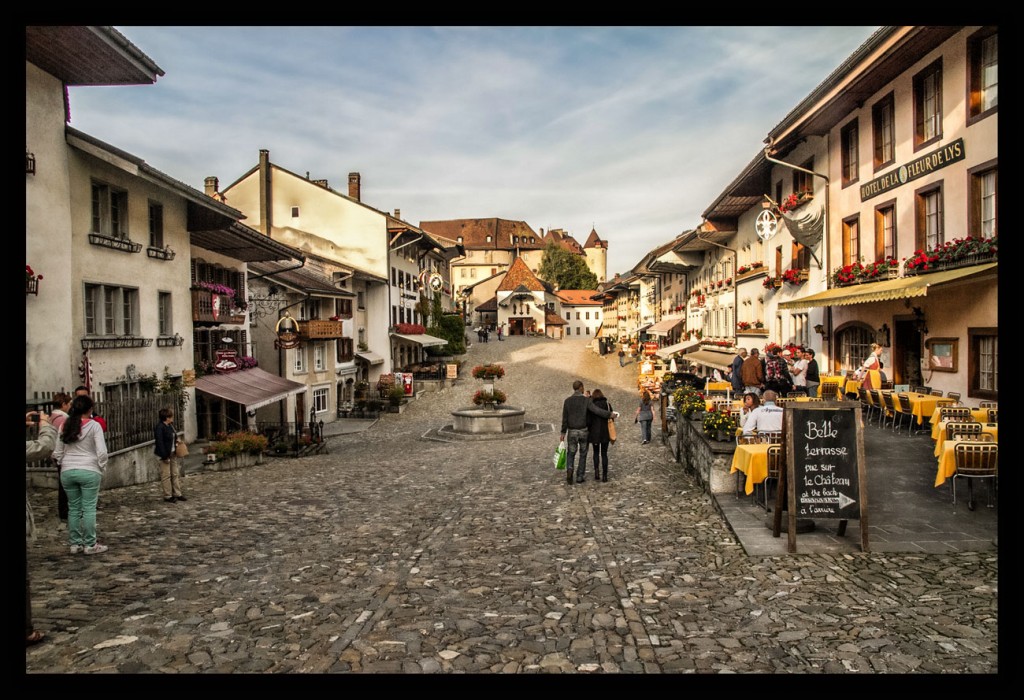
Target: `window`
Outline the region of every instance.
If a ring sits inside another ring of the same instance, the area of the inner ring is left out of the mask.
[[[896,258],[897,248],[895,206],[895,202],[888,202],[876,207],[875,214],[875,260]]]
[[[234,349],[241,357],[249,354],[246,331],[238,329],[195,329],[193,333],[193,350],[195,362],[206,361],[212,363],[216,361],[216,351],[224,349]]]
[[[859,134],[858,123],[856,119],[841,129],[841,158],[842,180],[844,186],[858,181],[859,164],[858,155],[858,138]]]
[[[894,162],[895,158],[894,145],[894,98],[893,93],[889,93],[875,104],[872,109],[873,147],[873,164],[876,171]]]
[[[352,318],[352,298],[335,299],[335,315],[344,318]]]
[[[975,120],[989,115],[997,110],[998,102],[998,35],[995,27],[984,27],[968,39],[969,84],[968,107],[969,111],[968,124]]]
[[[295,207],[291,207],[291,217],[294,218],[298,218],[299,216],[299,211],[300,211],[298,206],[293,206]]]
[[[775,183],[775,200],[778,204],[782,201],[783,193],[783,182],[781,179]]]
[[[852,264],[860,260],[859,221],[859,217],[855,216],[843,221],[842,226],[842,258],[844,266]]]
[[[354,359],[353,338],[338,338],[336,341],[336,358],[337,362],[349,362]]]
[[[306,352],[306,346],[302,345],[294,348],[293,371],[296,373],[304,373],[306,370],[305,356]]]
[[[322,414],[328,411],[330,387],[315,387],[313,390],[313,409],[316,414]]]
[[[163,231],[163,207],[160,203],[149,202],[149,246],[156,248],[164,248]]]
[[[471,268],[470,271],[470,277],[474,279],[477,277],[477,269],[475,268]]]
[[[314,320],[320,318],[321,300],[319,299],[304,299],[299,307],[299,320]]]
[[[793,269],[808,270],[810,266],[810,252],[808,248],[802,244],[797,242],[793,243],[792,253]]]
[[[578,311],[575,312],[576,320],[580,320],[580,312]]]
[[[590,328],[588,327],[585,328],[585,333],[586,335],[590,335]]]
[[[361,290],[357,292],[357,305],[359,310],[365,310],[365,291]]]
[[[171,309],[171,293],[165,292],[158,292],[158,334],[161,336],[168,336],[173,335],[173,327]]]
[[[809,173],[793,170],[793,192],[797,193],[802,192],[813,192],[813,176]],[[814,168],[814,162],[813,158],[807,161],[800,166],[804,169],[812,172]]]
[[[877,338],[876,333],[873,329],[859,325],[852,325],[837,332],[837,357],[841,364],[837,369],[853,370],[860,366],[871,351],[871,344],[875,342]]]
[[[915,148],[919,148],[938,140],[942,135],[942,95],[941,91],[942,71],[942,63],[940,58],[913,78],[914,97],[915,139]]]
[[[970,180],[969,225],[968,232],[971,236],[989,238],[995,237],[998,233],[997,220],[997,192],[998,186],[997,169],[993,160],[968,171]]]
[[[566,320],[570,320],[571,321],[572,312],[570,311],[571,312],[566,312]]]
[[[137,289],[104,285],[86,284],[84,291],[84,310],[86,335],[108,335],[133,336],[138,332],[139,316]]]
[[[314,370],[319,371],[324,371],[326,368],[326,350],[325,343],[320,342],[313,344],[313,358]]]
[[[585,312],[585,320],[590,320],[590,312]]]
[[[576,334],[578,337],[581,333],[581,329],[578,325],[576,328]]]
[[[972,328],[968,327],[969,354],[968,359],[968,396],[980,399],[998,400],[998,328]]]
[[[102,183],[92,182],[92,232],[110,237],[124,239],[128,239],[127,220],[127,193],[122,190],[118,190]]]
[[[460,277],[464,280],[467,276],[467,270],[464,268],[460,268]]]
[[[916,240],[917,248],[930,251],[944,242],[943,225],[942,187],[940,182],[917,191],[915,195],[916,225],[917,223]]]

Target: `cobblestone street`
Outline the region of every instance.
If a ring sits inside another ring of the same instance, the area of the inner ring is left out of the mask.
[[[423,396],[361,432],[331,436],[329,455],[274,460],[243,470],[190,473],[184,481],[186,503],[164,504],[158,482],[102,492],[98,522],[99,539],[111,548],[99,556],[71,555],[57,526],[55,491],[30,492],[40,534],[28,548],[35,624],[48,638],[26,652],[28,674],[58,673],[587,673],[972,673],[998,672],[998,555],[994,551],[925,555],[862,553],[748,557],[709,497],[657,439],[643,446],[633,421],[636,365],[621,368],[615,355],[600,357],[580,341],[517,337],[472,346],[456,386]],[[609,481],[568,485],[550,461],[558,439],[562,403],[576,377],[605,392],[622,417],[618,442],[610,448]],[[479,382],[469,377],[473,364],[501,361],[508,372],[498,385],[532,422],[554,424],[554,431],[523,439],[447,443],[421,437],[451,421],[450,411],[467,405]]]

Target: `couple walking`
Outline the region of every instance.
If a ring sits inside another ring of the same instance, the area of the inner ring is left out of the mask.
[[[577,380],[572,383],[574,393],[563,401],[561,431],[561,440],[566,441],[566,478],[569,485],[576,483],[583,483],[586,478],[586,460],[589,447],[593,444],[594,452],[593,460],[595,481],[599,479],[603,482],[608,481],[608,447],[611,441],[609,430],[609,419],[614,420],[620,415],[613,410],[607,399],[599,389],[594,390],[590,396],[585,395],[583,381]],[[580,455],[578,465],[576,467],[576,454]]]

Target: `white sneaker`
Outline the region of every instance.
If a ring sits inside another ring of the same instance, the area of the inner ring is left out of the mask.
[[[83,546],[79,545],[70,545],[69,549],[71,554],[76,554],[80,553],[83,549]]]
[[[101,544],[97,543],[92,547],[87,546],[83,549],[85,554],[95,554],[104,552],[108,550],[108,546]]]

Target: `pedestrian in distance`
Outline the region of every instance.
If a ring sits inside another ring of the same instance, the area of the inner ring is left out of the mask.
[[[31,411],[26,414],[26,427],[38,425],[38,436],[34,439],[26,440],[26,462],[32,462],[48,458],[53,452],[56,445],[57,431],[50,422],[49,418],[45,413],[38,411]],[[31,611],[31,601],[30,580],[27,557],[28,551],[26,546],[26,589],[25,609],[26,613],[26,636],[27,646],[38,644],[44,640],[45,634],[38,630],[34,629]],[[28,484],[26,480],[26,535],[28,540],[35,540],[35,524],[28,496]]]
[[[624,347],[620,347],[618,353],[620,367],[624,367],[626,354]]]
[[[761,392],[764,380],[764,368],[759,357],[759,352],[757,348],[752,348],[741,366],[741,376],[743,384],[743,391],[746,393],[753,393],[760,394]]]
[[[741,368],[743,363],[747,356],[747,352],[746,348],[738,347],[736,356],[732,360],[730,371],[730,380],[732,387],[733,393],[742,393],[744,388],[743,381],[741,375]]]
[[[593,449],[594,481],[608,482],[608,450],[611,439],[608,425],[609,419],[600,418],[596,413],[587,413],[588,432],[588,441]],[[593,403],[596,407],[610,411],[613,419],[617,415],[600,389],[595,389],[591,396]]]
[[[648,444],[651,440],[651,425],[653,421],[653,408],[649,392],[643,391],[635,416],[635,423],[639,423],[641,430],[641,444]]]
[[[820,382],[820,377],[818,364],[815,358],[815,351],[811,349],[804,350],[804,357],[807,362],[803,372],[806,378],[806,387],[807,395],[811,397],[818,397],[818,389]]]
[[[158,413],[159,420],[154,429],[154,452],[159,461],[162,491],[165,502],[171,503],[189,500],[181,493],[180,482],[180,465],[176,457],[175,450],[177,442],[177,432],[173,425],[174,414],[170,408],[161,408]]]
[[[69,505],[68,534],[71,553],[97,554],[107,551],[108,547],[97,542],[96,525],[96,508],[103,472],[109,459],[103,431],[98,422],[92,419],[93,400],[85,395],[73,398],[69,415],[64,423],[52,457],[61,464],[61,480],[68,495]]]
[[[566,441],[566,481],[571,485],[574,480],[574,470],[576,474],[575,483],[582,483],[586,476],[586,459],[589,445],[588,414],[593,413],[604,420],[612,415],[610,410],[596,406],[593,401],[584,394],[583,381],[575,380],[572,385],[574,393],[563,401],[562,418],[560,439]],[[579,453],[578,469],[576,468],[575,459]]]

